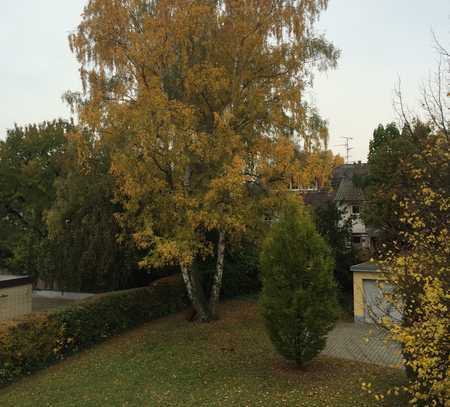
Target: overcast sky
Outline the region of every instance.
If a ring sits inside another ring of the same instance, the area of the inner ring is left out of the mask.
[[[319,28],[343,51],[337,70],[318,75],[311,96],[322,114],[329,122],[331,138],[330,144],[334,151],[344,154],[343,147],[333,147],[341,143],[344,136],[354,137],[351,160],[366,160],[368,145],[373,129],[380,123],[386,123],[396,119],[392,106],[393,92],[397,79],[401,77],[404,92],[411,107],[417,107],[420,84],[434,68],[437,58],[433,48],[431,29],[435,31],[442,43],[450,47],[450,0],[330,0],[330,7],[322,16]],[[80,84],[77,64],[68,47],[67,36],[78,24],[85,0],[1,0],[0,27],[0,87],[2,94],[0,101],[0,138],[4,138],[7,130],[17,123],[21,125],[59,117],[70,117],[70,112],[60,99],[65,90],[80,90]]]

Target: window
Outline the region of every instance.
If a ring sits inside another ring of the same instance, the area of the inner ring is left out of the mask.
[[[353,205],[352,208],[352,213],[355,214],[359,214],[360,212],[360,207],[357,205]]]
[[[356,244],[360,244],[361,242],[361,237],[359,236],[352,236],[352,243]]]

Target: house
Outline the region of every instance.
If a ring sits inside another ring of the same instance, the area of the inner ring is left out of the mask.
[[[304,192],[302,195],[304,203],[314,208],[322,207],[331,202],[333,202],[335,196],[335,192],[331,190],[320,190],[316,191],[312,191]]]
[[[333,173],[333,177],[331,183],[336,191],[334,199],[335,204],[343,213],[342,224],[351,219],[352,223],[352,245],[356,248],[370,250],[372,247],[372,238],[371,229],[366,226],[361,215],[365,200],[364,191],[355,184],[355,178],[367,175],[368,171],[367,164],[359,162],[352,164],[345,164],[336,168]]]
[[[341,179],[334,200],[338,209],[342,211],[342,216],[341,223],[343,224],[351,218],[352,226],[352,245],[357,248],[370,249],[370,238],[365,224],[361,216],[361,213],[364,202],[364,195],[362,189],[355,186],[352,179],[346,177]]]
[[[352,223],[352,240],[351,244],[356,248],[370,250],[372,246],[372,230],[366,226],[361,215],[362,210],[365,200],[363,190],[355,185],[354,180],[354,176],[363,176],[367,174],[367,165],[360,162],[353,164],[344,164],[334,169],[332,176],[330,189],[314,190],[305,190],[301,191],[302,196],[305,203],[315,208],[322,206],[333,201],[342,212],[343,216],[340,227],[350,219]]]
[[[353,275],[354,321],[359,322],[373,323],[379,321],[382,317],[387,317],[396,322],[401,321],[401,314],[397,308],[386,299],[385,294],[391,290],[391,286],[386,281],[385,275],[378,263],[369,261],[355,265],[350,268]]]

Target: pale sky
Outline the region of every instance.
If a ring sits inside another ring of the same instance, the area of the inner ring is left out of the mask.
[[[408,103],[413,108],[417,108],[420,84],[435,67],[437,58],[433,48],[431,29],[435,31],[443,44],[450,48],[450,0],[330,0],[329,8],[322,16],[319,27],[336,46],[343,51],[337,70],[317,75],[314,88],[310,96],[329,123],[331,137],[330,144],[334,151],[344,154],[344,148],[335,146],[343,143],[342,136],[354,137],[351,159],[365,161],[372,132],[378,124],[396,120],[392,104],[394,87],[399,77]],[[68,46],[67,36],[78,25],[85,0],[1,0],[0,24],[0,88],[2,92],[0,103],[0,138],[5,138],[7,128],[12,128],[15,122],[21,125],[62,117],[70,117],[70,111],[60,98],[66,90],[80,90],[80,83],[77,63]]]

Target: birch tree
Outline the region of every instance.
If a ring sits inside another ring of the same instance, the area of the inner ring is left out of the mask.
[[[327,0],[90,0],[85,8],[80,25],[70,37],[70,45],[79,62],[84,92],[79,95],[68,95],[79,115],[80,123],[95,133],[99,141],[114,146],[111,170],[117,182],[116,198],[126,210],[120,217],[122,225],[132,231],[134,240],[147,254],[139,263],[143,267],[179,264],[191,300],[200,320],[207,321],[214,317],[222,283],[223,260],[227,245],[263,219],[263,210],[269,210],[288,188],[289,180],[299,169],[296,164],[294,144],[300,141],[305,145],[315,144],[311,137],[321,137],[308,129],[309,106],[304,102],[304,91],[310,83],[312,70],[334,67],[339,53],[323,36],[315,34],[314,25]],[[210,292],[204,292],[195,264],[198,260],[213,255],[217,256],[216,269]],[[215,242],[206,237],[212,233],[217,237]]]

